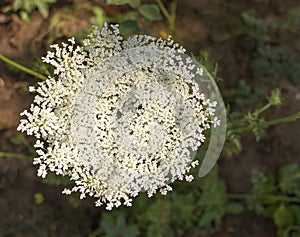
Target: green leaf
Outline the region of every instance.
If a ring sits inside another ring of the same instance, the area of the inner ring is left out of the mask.
[[[20,133],[18,133],[14,136],[9,138],[9,141],[13,144],[17,146],[26,145],[28,145],[28,142],[27,142],[25,137],[24,134]]]
[[[129,226],[126,222],[126,217],[124,212],[119,212],[118,210],[114,212],[109,214],[105,213],[102,216],[101,226],[104,230],[106,235],[104,236],[107,237],[117,237],[115,236],[122,237],[136,237],[138,236],[140,232],[136,225],[131,225]]]
[[[15,0],[13,4],[13,10],[16,11],[20,11],[20,15],[23,20],[27,22],[31,21],[30,20],[30,15],[34,9],[35,11],[36,7],[38,10],[44,18],[47,18],[49,13],[49,5],[54,3],[58,0]]]
[[[253,197],[248,202],[250,209],[253,209],[257,214],[261,214],[269,216],[270,215],[266,207],[265,208],[265,204],[271,205],[273,204],[277,205],[277,201],[272,198],[269,197],[269,194],[273,194],[273,192],[277,190],[274,179],[272,176],[267,176],[265,175],[261,172],[254,169],[252,172],[251,176],[251,180],[253,187],[252,191]],[[273,195],[270,196],[273,197]]]
[[[147,20],[150,21],[154,21],[161,20],[162,18],[159,7],[157,5],[153,4],[143,4],[145,5],[140,5],[138,8],[139,13]]]
[[[279,172],[279,187],[282,192],[289,195],[294,195],[300,197],[300,169],[298,164],[290,164],[292,165],[288,165],[281,168]]]
[[[226,207],[226,212],[230,214],[239,214],[243,212],[244,210],[244,206],[242,204],[234,202],[227,204]]]
[[[299,225],[300,227],[300,205],[298,205],[294,204],[296,205],[291,205],[290,208],[293,212],[294,214],[295,220],[295,224]]]
[[[105,21],[110,22],[119,23],[119,24],[127,20],[131,20],[136,21],[138,14],[134,9],[133,11],[129,11],[121,14],[116,14],[108,17],[107,15],[107,20]],[[123,33],[122,31],[121,33]]]
[[[130,2],[130,0],[106,0],[106,3],[109,5],[123,5],[131,3]]]
[[[90,22],[94,25],[96,25],[100,27],[102,27],[104,23],[107,19],[106,14],[105,16],[105,12],[100,6],[99,8],[98,6],[93,8],[94,17],[92,17],[90,18]]]
[[[121,31],[122,35],[127,36],[134,35],[138,33],[139,33],[140,29],[137,22],[134,20],[126,20],[122,22],[121,22],[119,27],[120,29],[120,33]]]
[[[146,223],[147,227],[145,236],[153,237],[157,237],[172,236],[170,233],[171,229],[170,229],[172,213],[171,212],[171,202],[167,199],[161,199],[157,198],[151,205],[147,207],[143,216],[141,216],[141,221]]]
[[[294,216],[292,211],[289,207],[284,205],[280,205],[275,211],[273,214],[273,218],[274,222],[278,228],[282,229],[292,225],[294,224]]]
[[[63,186],[69,185],[75,183],[68,178],[69,177],[63,176],[59,176],[57,175],[53,172],[48,172],[48,173],[45,179],[42,180],[42,182],[47,184],[50,185],[65,185]]]
[[[293,9],[289,14],[287,18],[283,24],[283,27],[290,30],[294,32],[297,32],[299,30],[300,18],[300,7],[296,7],[298,8]]]
[[[260,197],[266,194],[271,194],[276,188],[274,180],[275,179],[271,176],[265,176],[262,172],[255,170],[252,171],[251,179],[253,186],[253,195],[254,193],[256,197]]]
[[[177,223],[177,226],[182,229],[187,229],[191,228],[193,224],[192,220],[194,219],[196,211],[196,204],[195,206],[196,199],[195,194],[191,193],[183,193],[183,194],[173,192],[175,193],[170,194],[172,198],[172,213],[171,217],[174,218],[174,223]]]
[[[32,20],[31,19],[29,15],[26,11],[20,11],[20,15],[22,20],[27,23],[28,23]]]
[[[131,7],[136,8],[141,4],[141,1],[139,0],[131,0],[131,2],[129,3]]]
[[[24,10],[28,13],[30,13],[34,10],[35,6],[34,0],[28,0],[30,1],[23,0],[23,10]]]
[[[124,232],[124,237],[134,237],[138,236],[140,232],[137,228],[136,226],[129,226],[131,227],[127,227],[127,228]]]
[[[23,0],[15,0],[13,4],[13,10],[16,11],[22,8],[23,4]]]
[[[128,4],[132,7],[135,8],[139,6],[140,4],[140,0],[106,0],[106,3],[109,5],[123,5]]]
[[[36,5],[39,11],[43,17],[43,18],[47,18],[49,13],[49,5],[48,7],[47,3],[45,3],[41,1],[40,2],[36,2]]]
[[[201,213],[198,220],[197,219],[198,227],[204,232],[208,232],[216,228],[220,224],[221,220],[226,213],[227,191],[225,182],[219,179],[216,167],[206,176],[200,181],[202,181],[200,185],[202,193],[197,203],[197,207]]]

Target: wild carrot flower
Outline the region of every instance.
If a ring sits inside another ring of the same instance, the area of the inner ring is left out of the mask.
[[[193,176],[189,174],[190,169],[200,163],[193,156],[206,138],[203,131],[220,126],[220,121],[216,114],[218,103],[206,97],[197,79],[206,77],[206,71],[191,58],[184,54],[186,50],[169,38],[164,40],[144,35],[136,35],[126,40],[122,38],[116,25],[106,25],[100,30],[96,29],[84,42],[84,46],[75,46],[75,39],[70,39],[68,44],[52,45],[53,50],[41,60],[54,66],[54,77],[39,83],[37,88],[30,87],[30,91],[37,93],[29,110],[20,114],[26,117],[21,120],[18,130],[23,131],[38,138],[35,145],[38,157],[34,159],[34,164],[39,165],[38,176],[45,178],[48,171],[54,172],[58,175],[69,176],[76,184],[70,189],[65,189],[63,193],[81,192],[81,199],[89,195],[97,198],[96,205],[106,204],[106,209],[110,210],[121,205],[131,206],[133,197],[137,196],[139,192],[147,191],[149,197],[158,191],[164,194],[173,189],[168,185],[178,179],[192,181]]]

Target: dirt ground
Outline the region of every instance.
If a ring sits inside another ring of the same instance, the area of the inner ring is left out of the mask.
[[[298,0],[283,1],[279,0],[253,0],[233,1],[209,0],[187,1],[180,0],[176,25],[179,41],[186,47],[188,51],[195,54],[199,53],[199,49],[208,49],[214,62],[218,62],[220,69],[219,75],[225,80],[219,83],[225,98],[241,79],[245,80],[254,86],[257,82],[249,72],[249,56],[241,46],[239,42],[241,38],[235,34],[234,28],[239,20],[240,13],[250,9],[255,9],[258,14],[278,18],[285,17],[290,10],[300,5]],[[70,203],[65,196],[61,196],[61,187],[44,184],[36,175],[36,168],[31,163],[30,159],[5,157],[0,157],[0,237],[14,229],[14,234],[4,236],[45,236],[37,230],[38,225],[51,230],[58,236],[74,236],[75,228],[86,229],[90,228],[84,219],[77,228],[72,225],[72,216],[89,216],[91,220],[99,218],[99,209],[93,207],[93,199],[87,199],[75,208]],[[230,192],[246,193],[251,189],[250,178],[250,172],[253,167],[267,173],[275,172],[284,164],[300,162],[300,120],[291,123],[280,125],[270,128],[267,133],[259,143],[255,143],[255,138],[251,136],[243,138],[244,149],[238,156],[230,158],[222,157],[219,161],[221,177],[226,180]],[[23,154],[29,154],[25,144],[15,145],[11,140],[18,135],[16,129],[20,119],[19,113],[29,107],[33,97],[26,92],[25,88],[38,80],[15,69],[0,61],[0,152],[9,152]],[[0,13],[0,53],[11,59],[26,65],[33,58],[37,58],[45,54],[49,35],[48,28],[49,21],[42,18],[38,12],[33,12],[31,23],[24,23],[17,14],[7,15]],[[276,230],[272,220],[266,219],[251,212],[245,212],[241,215],[235,216],[226,216],[219,231],[211,236],[232,237],[269,237],[276,236]],[[290,83],[283,77],[280,82],[283,92],[284,104],[279,111],[273,111],[277,115],[288,115],[300,110],[300,87]],[[89,12],[74,18],[74,22],[64,25],[66,31],[72,34],[88,27]],[[61,1],[52,8],[50,15],[54,13],[57,8],[66,5],[79,4],[86,1],[76,1],[66,0]],[[42,208],[35,204],[35,193],[43,193],[45,200]],[[300,53],[300,42],[292,45],[290,49]],[[9,1],[1,0],[0,9],[7,5]],[[159,24],[153,26],[153,29],[167,28]],[[31,138],[26,138],[27,143],[31,143]]]

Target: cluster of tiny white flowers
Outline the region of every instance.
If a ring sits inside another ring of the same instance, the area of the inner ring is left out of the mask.
[[[29,91],[37,93],[29,111],[20,114],[26,118],[21,120],[18,130],[27,132],[28,135],[34,135],[37,139],[35,146],[38,156],[33,163],[39,165],[38,176],[45,178],[48,171],[54,172],[58,175],[69,176],[75,183],[74,187],[64,190],[63,194],[81,193],[80,199],[89,195],[97,198],[96,207],[106,203],[106,209],[110,210],[121,205],[131,206],[133,197],[137,196],[139,192],[147,191],[149,198],[158,191],[164,195],[173,190],[168,184],[178,179],[191,182],[194,177],[188,174],[190,169],[198,165],[198,161],[193,159],[193,155],[205,140],[203,132],[213,126],[219,126],[220,122],[214,114],[217,103],[205,97],[194,77],[203,75],[203,68],[197,67],[193,60],[184,54],[185,49],[168,38],[166,41],[149,36],[138,35],[125,40],[121,37],[117,26],[109,26],[105,24],[101,30],[96,29],[84,42],[84,46],[75,46],[74,38],[69,40],[69,44],[53,45],[54,52],[49,52],[43,61],[54,66],[55,77],[39,83],[37,88],[30,87]]]

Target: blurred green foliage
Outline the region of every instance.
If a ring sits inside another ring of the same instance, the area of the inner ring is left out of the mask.
[[[252,175],[253,190],[251,195],[248,200],[249,207],[261,215],[272,218],[277,228],[277,237],[295,237],[299,236],[300,232],[300,168],[298,164],[290,164],[282,167],[276,175],[266,175],[256,170],[253,170]]]
[[[299,33],[300,16],[300,7],[296,7],[291,10],[287,18],[281,23],[282,27],[297,35],[299,35],[300,31]]]
[[[211,173],[202,179],[195,180],[188,184],[183,185],[179,184],[175,184],[174,191],[165,196],[161,195],[157,195],[149,199],[145,193],[142,193],[135,199],[133,204],[134,208],[121,207],[110,212],[103,212],[98,229],[94,232],[93,237],[100,236],[103,230],[107,235],[103,236],[121,236],[132,237],[136,236],[155,237],[191,235],[194,234],[206,234],[211,233],[218,228],[224,215],[229,214],[240,214],[245,209],[242,205],[236,202],[231,202],[227,195],[226,183],[218,177],[218,168],[216,167]],[[144,233],[139,235],[137,233]]]
[[[106,3],[109,5],[124,5],[128,4],[132,7],[134,8],[138,7],[141,3],[141,1],[139,0],[106,0]]]
[[[286,79],[290,79],[295,85],[300,83],[300,56],[294,52],[289,51],[286,46],[286,45],[289,40],[287,32],[295,33],[299,33],[300,13],[300,8],[296,8],[291,11],[286,19],[282,21],[267,17],[262,18],[257,15],[255,11],[248,11],[241,14],[243,25],[241,29],[241,34],[246,36],[243,46],[252,55],[251,66],[254,78],[262,80],[267,79],[269,84],[273,87],[279,80]]]
[[[298,7],[289,13],[286,19],[281,20],[263,16],[261,17],[253,10],[246,11],[241,13],[241,23],[237,30],[239,37],[243,37],[240,43],[250,59],[249,68],[253,78],[248,80],[242,79],[237,82],[237,86],[231,90],[227,99],[228,103],[227,113],[228,117],[227,138],[227,143],[224,149],[224,155],[231,156],[238,153],[242,150],[242,138],[248,134],[253,132],[258,142],[264,134],[267,127],[274,124],[270,120],[274,119],[271,115],[272,107],[280,107],[282,99],[278,89],[272,90],[271,97],[267,97],[267,103],[263,104],[262,100],[269,91],[273,88],[280,88],[283,81],[287,80],[295,85],[299,85],[300,81],[300,57],[295,52],[288,50],[287,43],[291,40],[288,35],[296,34],[295,27],[300,21],[300,12]],[[214,71],[210,72],[215,75]],[[279,101],[278,105],[275,101]]]
[[[253,72],[255,78],[268,78],[271,86],[275,84],[278,80],[287,78],[291,80],[295,84],[300,84],[300,59],[297,55],[287,52],[284,48],[280,47],[272,47],[268,44],[263,46],[258,47],[255,57],[251,63],[251,65]]]
[[[134,225],[130,225],[130,227],[127,223],[126,218],[124,213],[120,213],[119,215],[111,215],[108,213],[106,213],[102,215],[102,217],[101,226],[105,233],[104,237],[117,237],[115,236],[122,237],[134,237],[138,236],[140,232],[139,232],[138,228]]]
[[[136,34],[141,33],[141,31],[150,31],[148,28],[150,23],[154,21],[158,21],[162,19],[161,13],[159,7],[155,4],[143,4],[138,0],[108,0],[105,2],[109,5],[120,7],[124,6],[129,6],[126,11],[123,11],[119,13],[108,16],[105,11],[101,6],[97,6],[93,7],[94,16],[90,18],[90,22],[94,25],[100,26],[101,28],[104,22],[117,23],[120,25],[120,32],[126,37]]]
[[[30,22],[32,12],[37,8],[38,10],[44,18],[47,18],[49,14],[49,9],[50,5],[56,3],[57,0],[14,0],[13,4],[10,6],[6,8],[6,10],[7,12],[11,10],[15,12],[19,12],[20,15],[23,21],[28,22]]]

